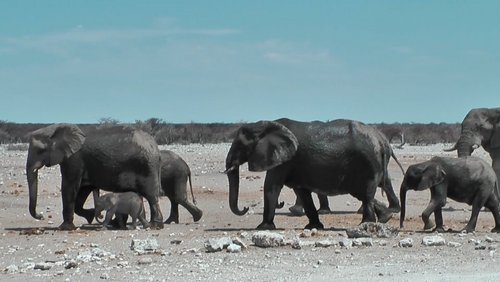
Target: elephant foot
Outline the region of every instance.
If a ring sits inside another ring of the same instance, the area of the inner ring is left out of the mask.
[[[76,226],[71,222],[64,222],[59,226],[59,230],[64,230],[68,231],[75,230],[76,228]]]
[[[474,233],[475,229],[473,228],[466,227],[460,231],[463,233]]]
[[[193,220],[194,222],[198,222],[202,217],[203,213],[200,209],[199,212],[194,214],[193,216]]]
[[[177,219],[170,217],[163,223],[168,224],[174,223],[177,224],[179,223],[178,217]]]
[[[388,210],[393,213],[399,213],[401,211],[401,207],[398,205],[389,205]]]
[[[500,226],[496,226],[495,228],[491,230],[491,232],[496,233],[500,233]]]
[[[275,230],[276,228],[275,224],[273,223],[268,223],[262,222],[262,223],[258,225],[256,229],[261,230]]]
[[[151,229],[157,230],[165,228],[164,227],[164,223],[162,222],[151,222],[150,225],[151,225],[150,228]]]
[[[362,204],[357,211],[357,214],[363,214],[364,208]]]
[[[378,222],[382,223],[386,223],[392,218],[393,214],[391,212],[387,211],[388,212],[384,212],[378,215]]]
[[[441,226],[440,227],[436,227],[433,231],[439,233],[444,233],[446,232],[444,228]]]
[[[305,214],[302,206],[298,205],[295,205],[291,207],[290,206],[289,210],[293,216],[301,216]]]
[[[320,214],[330,214],[331,212],[330,208],[328,207],[324,208],[321,208],[317,211],[319,215]]]
[[[314,223],[310,222],[310,223],[306,225],[304,229],[310,229],[308,230],[316,229],[321,230],[319,229],[324,229],[324,225],[320,222],[316,222]]]
[[[429,221],[424,222],[424,230],[429,230],[433,228],[434,226],[434,224],[432,220],[427,220]]]

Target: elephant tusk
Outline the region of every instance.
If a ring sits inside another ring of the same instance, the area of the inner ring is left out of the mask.
[[[475,150],[479,148],[480,146],[478,144],[474,144],[473,146],[472,144],[472,149]]]
[[[224,174],[228,174],[227,173],[232,171],[236,169],[236,165],[233,165],[233,166],[229,168],[224,171]]]

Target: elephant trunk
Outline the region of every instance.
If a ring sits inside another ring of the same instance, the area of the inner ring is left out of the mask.
[[[36,213],[37,200],[38,186],[38,169],[42,166],[40,165],[29,165],[29,163],[26,167],[26,172],[29,189],[29,211],[32,217],[39,220],[43,219],[43,215],[40,213]]]
[[[408,190],[407,185],[403,182],[400,189],[401,210],[400,213],[400,228],[403,228],[404,224],[405,215],[406,209],[406,194]]]
[[[239,166],[234,166],[227,169],[227,174],[229,182],[229,202],[231,211],[235,214],[240,216],[246,214],[250,208],[246,207],[244,207],[241,211],[238,207],[239,185]]]

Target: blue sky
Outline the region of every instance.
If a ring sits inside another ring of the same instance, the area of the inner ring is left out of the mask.
[[[94,123],[103,118],[113,118],[125,123],[156,117],[168,122],[239,122],[286,117],[302,120],[330,120],[338,118],[349,118],[371,123],[388,122],[460,122],[469,109],[477,107],[500,107],[500,1],[184,1],[0,1],[0,119],[14,122],[50,123],[55,122]]]

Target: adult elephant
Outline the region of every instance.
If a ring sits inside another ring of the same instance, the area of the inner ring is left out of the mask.
[[[488,152],[492,160],[492,165],[498,180],[500,180],[500,108],[477,108],[475,109],[471,109],[465,117],[461,125],[462,127],[459,139],[454,146],[446,151],[458,150],[458,157],[465,156],[470,156],[474,150],[481,146]]]
[[[388,165],[391,157],[392,157],[401,170],[403,175],[405,174],[403,167],[397,158],[387,138],[381,131],[374,127],[371,133],[372,136],[376,136],[380,147],[379,161],[380,161],[384,169],[384,176],[378,186],[386,193],[389,205],[389,211],[396,213],[400,212],[401,208],[398,197],[395,194],[390,175],[389,176]],[[319,194],[318,197],[320,207],[317,211],[321,214],[326,214],[330,212],[329,204],[327,196]],[[303,208],[302,203],[299,197],[296,197],[295,204],[291,207],[289,209],[293,215],[303,215]],[[363,212],[363,206],[358,210],[359,214]]]
[[[76,198],[85,200],[89,193],[97,188],[113,192],[134,191],[147,199],[150,205],[151,215],[151,223],[154,228],[163,228],[163,218],[159,206],[160,176],[160,153],[157,145],[153,138],[145,132],[125,126],[104,127],[84,134],[78,126],[70,124],[54,124],[32,132],[30,136],[30,142],[26,167],[26,172],[29,188],[29,210],[31,215],[38,220],[44,217],[36,212],[38,184],[38,170],[44,166],[48,167],[59,164],[62,178],[61,190],[63,203],[63,223],[58,227],[63,230],[71,230],[76,228],[73,223]],[[81,202],[76,204],[77,211],[81,211],[80,206]]]
[[[267,171],[264,184],[264,207],[263,220],[257,229],[275,229],[274,218],[279,195],[283,185],[293,188],[298,197],[302,200],[309,222],[305,228],[323,228],[311,196],[311,192],[328,195],[350,194],[364,203],[362,222],[376,221],[376,213],[379,218],[386,218],[390,211],[381,203],[374,199],[376,189],[384,176],[384,168],[381,161],[382,149],[373,128],[357,121],[341,119],[329,122],[301,122],[288,119],[280,119],[275,121],[262,121],[242,126],[238,131],[226,158],[226,167],[229,183],[229,202],[232,213],[243,216],[248,210],[247,206],[241,211],[238,207],[239,179],[239,166],[247,162],[250,171]]]

